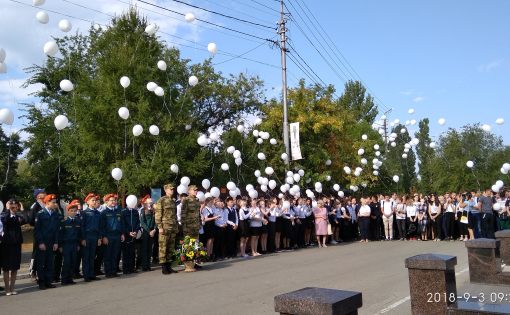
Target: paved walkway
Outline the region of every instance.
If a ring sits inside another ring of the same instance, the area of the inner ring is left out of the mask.
[[[410,307],[407,269],[403,266],[405,258],[422,253],[439,253],[457,256],[457,286],[460,294],[466,288],[477,291],[478,287],[468,286],[467,253],[464,242],[406,242],[394,241],[344,244],[321,249],[315,248],[253,258],[222,261],[206,265],[203,270],[195,273],[181,273],[163,276],[159,270],[89,283],[80,283],[74,286],[41,291],[28,279],[18,281],[19,295],[10,297],[0,296],[2,313],[9,314],[24,312],[42,314],[238,314],[274,314],[274,296],[279,294],[309,286],[361,291],[363,295],[363,307],[359,314],[410,314]]]

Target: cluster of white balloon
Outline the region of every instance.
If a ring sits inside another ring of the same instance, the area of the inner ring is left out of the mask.
[[[6,55],[6,51],[2,48],[0,46],[0,74],[6,73],[7,71],[7,65],[5,63]]]
[[[501,180],[497,180],[495,184],[491,186],[492,191],[496,192],[497,193],[501,192],[500,191],[504,186],[504,182]]]

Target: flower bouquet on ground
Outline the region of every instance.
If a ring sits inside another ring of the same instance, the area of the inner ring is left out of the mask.
[[[202,243],[195,238],[189,236],[185,236],[185,238],[179,242],[180,244],[176,251],[176,254],[178,261],[183,262],[185,266],[185,272],[191,272],[195,271],[195,263],[203,261],[207,257],[207,253]]]

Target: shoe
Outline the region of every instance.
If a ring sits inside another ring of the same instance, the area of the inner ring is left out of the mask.
[[[164,275],[170,274],[170,271],[168,269],[168,265],[166,263],[162,263],[161,266],[162,270],[162,274],[166,274]]]
[[[17,295],[18,293],[16,291],[12,291],[11,294],[12,295]]]
[[[203,269],[203,266],[201,265],[195,264],[195,269]]]
[[[105,275],[105,273],[104,273],[100,270],[95,272],[96,276],[101,275]]]
[[[0,286],[0,291],[3,291],[4,289],[5,288]]]
[[[79,279],[83,278],[83,275],[79,273],[77,274],[76,274],[72,277],[75,279]]]
[[[331,244],[334,245],[338,244],[338,242],[334,240],[333,241],[332,239]]]
[[[95,276],[91,278],[88,280],[97,281],[102,279],[100,278],[99,278]]]
[[[42,290],[46,290],[47,288],[45,284],[44,283],[40,283],[39,285],[39,289]]]
[[[50,284],[46,284],[46,288],[56,288],[56,286],[51,283]]]
[[[11,292],[6,292],[6,296],[11,296]]]
[[[56,278],[55,279],[54,278],[52,282],[54,283],[58,283],[62,281],[61,280],[60,278]]]
[[[84,282],[91,282],[92,280],[88,278],[84,278]]]

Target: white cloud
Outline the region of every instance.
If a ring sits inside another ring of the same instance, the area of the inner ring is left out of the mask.
[[[404,90],[406,91],[401,91],[400,94],[407,96],[409,96],[413,94],[414,92],[414,90]]]
[[[478,67],[478,71],[483,73],[487,73],[498,68],[503,65],[504,61],[504,59],[497,59],[499,60],[494,60],[484,64],[479,65]]]
[[[418,97],[413,98],[413,102],[417,103],[421,102],[425,100],[425,98],[421,96],[416,96]]]
[[[27,88],[21,88],[22,84],[27,80],[25,79],[16,79],[10,80],[6,79],[4,80],[0,80],[0,104],[3,105],[15,104],[18,102],[28,100],[34,97],[29,95],[39,90],[42,88],[42,84],[32,85]]]

